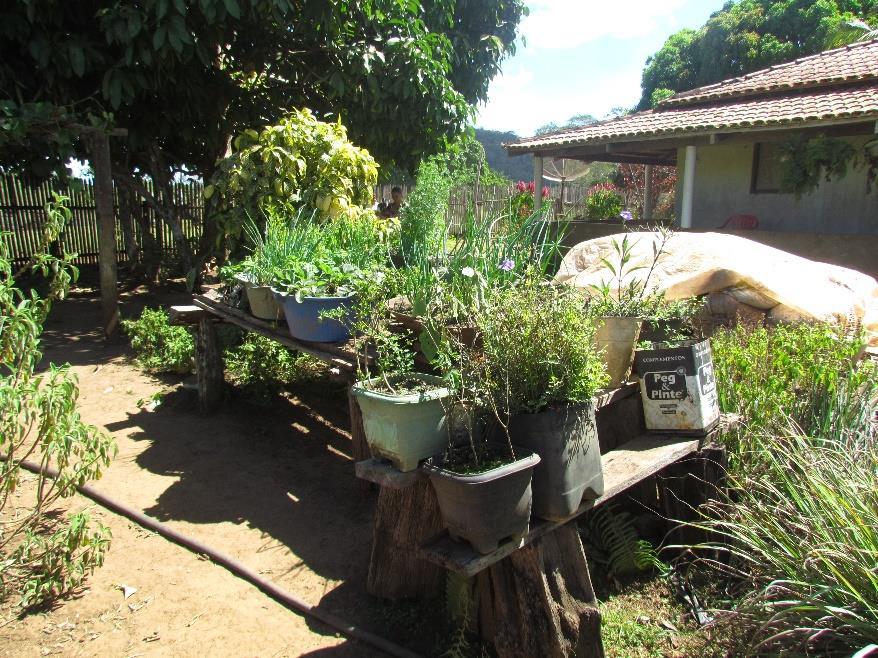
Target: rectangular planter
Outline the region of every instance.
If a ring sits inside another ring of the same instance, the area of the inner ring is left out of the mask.
[[[426,392],[397,395],[386,392],[371,390],[374,384],[381,381],[377,378],[355,384],[351,390],[360,407],[366,439],[373,456],[388,459],[399,470],[404,472],[415,470],[421,460],[441,454],[447,446],[448,438],[443,401],[449,394],[441,379],[432,375],[416,374],[417,378],[436,387]]]
[[[531,479],[533,470],[540,460],[539,456],[532,453],[513,462],[487,472],[471,475],[460,475],[444,469],[438,459],[436,463],[429,462],[422,468],[428,475],[436,493],[441,513],[452,538],[469,542],[476,551],[483,554],[492,553],[503,541],[519,539],[528,533],[532,501]]]
[[[580,506],[583,499],[592,500],[602,495],[604,488],[601,460],[596,426],[594,406],[591,402],[566,405],[533,414],[521,414],[512,418],[509,424],[509,432],[512,443],[531,450],[540,456],[540,461],[533,472],[533,515],[541,518],[557,521],[570,517]]]

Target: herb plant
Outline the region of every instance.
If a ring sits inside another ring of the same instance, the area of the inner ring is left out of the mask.
[[[81,585],[87,576],[102,564],[111,537],[108,527],[91,524],[87,511],[54,520],[48,514],[56,502],[75,494],[78,487],[100,478],[117,450],[111,437],[82,421],[76,407],[79,391],[75,375],[65,366],[50,365],[46,372],[36,372],[41,359],[40,337],[53,301],[64,297],[77,275],[70,253],[58,258],[49,254],[49,245],[55,240],[70,217],[65,198],[56,196],[46,207],[47,217],[42,241],[29,264],[14,273],[8,257],[7,234],[0,234],[0,448],[5,457],[0,463],[0,591],[1,595],[18,594],[22,607],[44,603]],[[33,499],[15,511],[12,504],[24,501],[12,496],[13,492],[30,490],[21,488],[23,470],[22,461],[28,459],[43,467],[54,465],[60,474],[54,480],[40,474],[32,491]],[[49,294],[43,298],[33,290],[28,294],[16,285],[19,278],[31,272],[49,278]]]
[[[601,262],[610,273],[611,278],[594,287],[588,305],[591,314],[597,316],[648,318],[653,317],[662,317],[665,304],[664,295],[649,287],[651,277],[673,234],[669,229],[660,226],[656,230],[657,241],[653,245],[653,257],[649,266],[632,264],[634,244],[626,233],[621,242],[613,238],[612,244],[616,255],[613,260],[602,258]],[[645,270],[645,277],[635,274]]]
[[[136,353],[136,364],[148,372],[185,374],[191,372],[194,364],[194,344],[192,334],[184,327],[170,325],[165,310],[144,308],[139,319],[122,321],[121,325],[124,332],[129,335],[134,352]]]

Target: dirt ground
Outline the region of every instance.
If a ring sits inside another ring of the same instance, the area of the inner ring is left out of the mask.
[[[238,559],[292,593],[363,628],[427,655],[441,650],[442,604],[384,604],[365,592],[375,494],[363,493],[352,471],[345,391],[325,379],[258,405],[231,391],[222,411],[207,417],[198,414],[194,390],[176,378],[157,378],[142,373],[130,362],[131,352],[125,340],[107,344],[99,334],[99,301],[94,290],[83,288],[53,310],[44,335],[45,361],[69,362],[80,381],[79,409],[84,420],[108,430],[118,442],[118,456],[95,488]],[[91,506],[93,515],[111,528],[114,537],[105,565],[89,578],[82,591],[47,610],[20,617],[8,603],[0,611],[0,654],[11,656],[173,656],[218,655],[253,656],[368,656],[380,654],[280,605],[220,567],[79,497],[67,502],[71,510]],[[137,290],[124,294],[122,317],[136,316],[142,307],[186,302],[186,294]],[[122,585],[137,588],[126,600]],[[156,396],[162,400],[155,408],[148,402]]]

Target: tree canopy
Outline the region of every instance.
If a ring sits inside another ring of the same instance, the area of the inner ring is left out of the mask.
[[[79,116],[112,114],[114,122],[130,131],[124,150],[135,163],[146,166],[150,147],[162,149],[166,160],[207,174],[225,151],[230,137],[247,128],[275,123],[289,108],[308,107],[326,121],[341,117],[354,141],[369,149],[379,161],[413,167],[422,154],[436,151],[439,144],[464,128],[472,104],[486,98],[488,84],[505,56],[513,51],[517,25],[525,9],[519,0],[445,0],[428,3],[425,12],[415,0],[326,1],[322,0],[145,0],[138,2],[39,0],[14,0],[0,9],[0,116],[5,116],[4,128],[17,129],[16,118],[37,116],[50,125],[62,110]]]
[[[659,51],[648,59],[642,77],[642,97],[638,109],[651,107],[671,92],[683,91],[822,51],[839,26],[855,18],[863,18],[878,9],[878,0],[734,0],[728,2],[698,30],[683,29],[670,36]]]

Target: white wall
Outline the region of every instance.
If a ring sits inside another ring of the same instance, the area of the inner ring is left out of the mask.
[[[863,234],[878,235],[878,182],[870,193],[866,194],[866,174],[864,168],[850,170],[845,178],[830,182],[821,181],[817,190],[798,199],[793,194],[779,193],[750,193],[754,143],[741,143],[698,147],[693,206],[693,229],[719,227],[730,216],[736,214],[754,214],[759,220],[759,228],[768,231],[798,231],[843,234]],[[685,154],[685,149],[679,149],[678,156],[677,214],[679,215]],[[848,139],[858,149],[868,140],[867,136]]]

